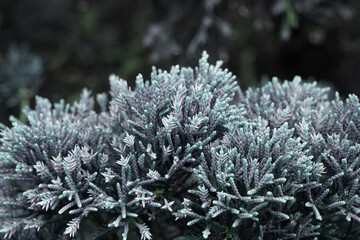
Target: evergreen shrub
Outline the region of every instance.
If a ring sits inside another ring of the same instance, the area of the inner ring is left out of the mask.
[[[343,102],[337,93],[332,99],[330,89],[320,87],[315,83],[304,83],[298,76],[292,81],[281,82],[275,78],[264,86],[242,91],[233,75],[218,62],[214,66],[207,62],[208,55],[204,53],[195,69],[174,66],[169,72],[153,68],[150,81],[145,81],[141,75],[137,77],[135,91],[125,81],[114,75],[110,77],[110,92],[96,95],[94,99],[89,90],[84,90],[79,101],[69,105],[61,101],[53,105],[46,99],[37,97],[35,109],[25,108],[26,124],[11,117],[12,127],[2,127],[0,142],[0,174],[1,178],[0,219],[2,238],[23,240],[38,239],[178,239],[357,239],[360,234],[360,108],[359,99],[352,94]]]

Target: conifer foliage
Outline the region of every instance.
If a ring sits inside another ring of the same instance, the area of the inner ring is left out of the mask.
[[[37,96],[35,109],[25,108],[26,124],[12,117],[12,128],[2,127],[0,141],[0,225],[1,237],[7,239],[74,239],[274,239],[355,239],[359,236],[360,208],[359,190],[360,170],[360,106],[358,98],[352,94],[343,102],[338,95],[331,99],[329,89],[319,87],[314,83],[303,83],[299,77],[282,83],[276,79],[259,88],[241,91],[233,75],[221,66],[221,61],[212,66],[207,60],[208,56],[205,52],[195,69],[174,66],[169,72],[153,68],[150,81],[145,81],[141,75],[137,77],[135,90],[130,89],[125,81],[114,75],[110,77],[110,102],[106,93],[92,97],[90,91],[84,90],[78,102],[67,104],[62,101],[53,105],[47,100]]]

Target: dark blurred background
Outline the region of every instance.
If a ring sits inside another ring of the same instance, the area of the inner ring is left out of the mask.
[[[55,102],[64,97],[67,101],[74,101],[83,87],[89,88],[95,93],[108,91],[108,76],[113,72],[128,81],[133,87],[136,74],[141,73],[148,78],[152,65],[166,69],[175,64],[194,66],[204,49],[210,54],[210,61],[223,60],[225,66],[237,76],[242,89],[258,85],[263,76],[277,76],[283,79],[292,79],[295,75],[327,82],[338,90],[343,97],[352,92],[360,96],[360,0],[354,0],[175,0],[146,0],[140,1],[128,0],[0,0],[0,122],[7,124],[10,114],[21,118],[19,108],[33,104],[35,95],[45,96]]]

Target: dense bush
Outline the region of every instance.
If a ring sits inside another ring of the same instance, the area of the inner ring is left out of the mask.
[[[318,87],[315,83],[302,83],[299,77],[282,83],[275,79],[260,88],[241,91],[231,73],[221,68],[221,62],[210,66],[205,52],[196,69],[173,66],[170,72],[153,69],[150,81],[144,81],[141,75],[137,77],[135,90],[131,90],[125,81],[113,75],[110,79],[110,102],[107,94],[97,94],[95,103],[88,90],[84,90],[79,101],[71,105],[60,102],[53,105],[47,100],[37,96],[35,109],[24,109],[27,124],[12,118],[12,128],[3,127],[0,140],[1,186],[1,232],[4,238],[17,239],[70,239],[237,239],[355,239],[359,236],[360,208],[359,189],[360,167],[360,106],[358,98],[353,95],[343,102],[337,94],[332,101],[330,89]]]

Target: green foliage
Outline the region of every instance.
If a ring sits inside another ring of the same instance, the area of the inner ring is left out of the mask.
[[[11,44],[26,44],[31,47],[31,51],[42,58],[44,62],[45,80],[40,94],[54,101],[64,97],[68,99],[86,86],[100,92],[107,88],[107,82],[102,79],[112,71],[127,79],[133,79],[138,72],[147,73],[150,66],[154,64],[168,69],[172,64],[195,64],[203,49],[207,49],[214,58],[219,58],[225,61],[231,60],[230,69],[241,77],[243,87],[251,86],[260,79],[261,74],[288,76],[299,74],[333,81],[343,93],[360,91],[350,80],[358,77],[358,63],[359,15],[355,12],[359,7],[359,1],[355,0],[344,1],[330,0],[229,0],[225,1],[213,0],[202,0],[198,1],[186,0],[134,2],[130,0],[101,2],[94,0],[54,0],[48,1],[2,0],[0,4],[0,29],[2,36],[0,40],[1,52],[7,52]],[[19,115],[5,110],[3,114],[5,119],[10,115]],[[70,84],[73,91],[67,91]],[[133,86],[134,82],[130,80],[129,85]]]
[[[28,48],[24,47],[18,47],[13,45],[9,49],[5,56],[0,56],[0,102],[3,106],[12,107],[16,106],[20,103],[22,99],[32,97],[37,93],[40,86],[42,82],[43,67],[43,63],[40,57],[30,52]],[[24,91],[23,88],[26,88],[28,92],[26,97],[25,95],[18,92]]]
[[[27,47],[23,46],[19,47],[19,46],[12,45],[4,56],[0,56],[0,102],[1,106],[0,113],[0,120],[3,122],[7,121],[8,116],[4,114],[8,111],[15,110],[21,109],[29,105],[29,99],[38,93],[40,87],[43,81],[43,62],[41,58],[30,51]],[[20,120],[24,120],[22,115]]]
[[[0,172],[1,180],[0,219],[2,237],[8,239],[47,239],[51,235],[55,239],[310,239],[356,239],[359,233],[360,211],[359,187],[360,173],[360,102],[354,94],[343,102],[337,94],[334,99],[330,99],[329,89],[319,87],[314,83],[302,83],[299,77],[282,83],[276,79],[260,88],[241,92],[233,75],[218,62],[214,66],[207,62],[208,55],[204,53],[195,69],[173,66],[169,72],[153,68],[150,81],[145,81],[141,75],[137,77],[135,90],[131,89],[125,81],[114,75],[110,77],[110,101],[105,93],[96,95],[97,106],[89,90],[84,90],[79,101],[69,105],[62,101],[53,105],[47,100],[37,96],[35,109],[25,108],[26,124],[12,117],[12,127],[2,129],[0,141]]]

